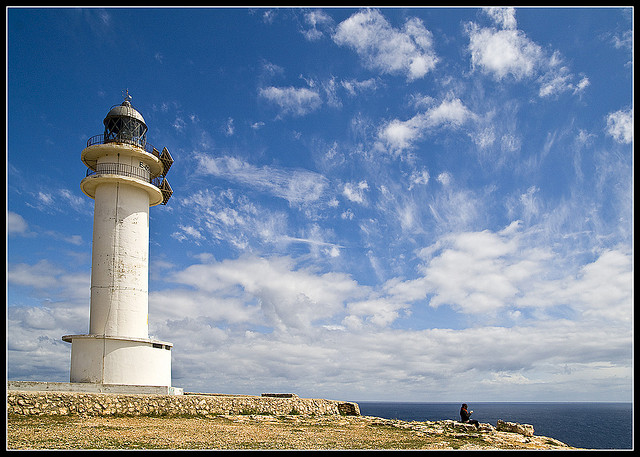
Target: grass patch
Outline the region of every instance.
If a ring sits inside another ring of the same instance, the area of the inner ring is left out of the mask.
[[[273,416],[273,414],[267,411],[264,411],[258,410],[254,408],[246,408],[241,410],[238,414],[238,415],[242,415],[244,416],[248,415],[267,416]]]

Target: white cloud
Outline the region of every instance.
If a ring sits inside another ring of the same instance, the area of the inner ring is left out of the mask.
[[[574,92],[574,93],[578,93],[583,91],[590,85],[590,81],[587,77],[583,77],[575,87]]]
[[[286,243],[287,226],[288,216],[283,212],[265,208],[251,201],[245,196],[239,196],[229,190],[220,192],[209,189],[201,189],[193,194],[180,198],[179,203],[184,213],[184,217],[188,222],[184,224],[178,224],[179,230],[174,232],[171,236],[180,241],[188,240],[200,245],[226,243],[238,250],[244,250],[253,245],[270,244],[272,248],[282,242]]]
[[[33,264],[22,263],[8,265],[7,282],[11,291],[7,303],[7,362],[11,367],[12,379],[31,380],[68,381],[68,366],[70,354],[70,345],[61,340],[61,335],[85,332],[89,321],[90,274],[86,273],[74,273],[45,259]]]
[[[419,171],[417,169],[411,173],[410,180],[409,190],[412,190],[415,186],[420,185],[425,185],[429,183],[430,176],[427,170],[425,169]]]
[[[405,121],[394,119],[384,124],[379,130],[378,135],[379,141],[378,146],[388,150],[394,154],[399,154],[412,147],[414,143],[426,135],[439,128],[450,128],[455,129],[460,127],[475,116],[459,99],[450,97],[439,104]]]
[[[523,32],[515,29],[509,29],[497,30],[493,28],[481,28],[474,24],[470,24],[467,31],[470,39],[469,48],[471,55],[471,62],[474,68],[478,68],[482,71],[493,76],[498,80],[511,76],[517,80],[533,76],[535,70],[543,57],[543,52],[540,46],[530,41]]]
[[[203,153],[197,153],[195,157],[200,173],[206,174],[241,183],[250,187],[267,192],[277,197],[285,199],[291,204],[303,204],[317,202],[323,198],[328,185],[328,180],[320,174],[306,170],[296,169],[280,169],[266,166],[258,167],[232,156],[212,157]]]
[[[631,256],[621,250],[611,249],[601,252],[594,261],[585,265],[575,274],[568,274],[555,281],[545,281],[535,280],[527,289],[527,294],[516,302],[522,306],[569,306],[576,312],[581,314],[583,319],[614,324],[630,324],[632,319],[632,292],[633,278]]]
[[[187,124],[186,123],[183,118],[178,116],[175,120],[172,126],[173,126],[176,131],[181,132],[185,129]]]
[[[170,326],[179,324],[183,319],[188,318],[198,325],[207,322],[223,322],[228,325],[241,324],[245,325],[261,321],[258,315],[259,307],[253,303],[242,301],[232,289],[225,293],[225,287],[223,285],[212,294],[211,287],[198,287],[194,290],[172,289],[155,292],[151,292],[149,296],[150,304],[150,325],[154,327],[154,332],[158,331],[155,327],[160,326],[166,327],[166,331],[171,331]],[[217,278],[212,275],[212,280]]]
[[[633,33],[630,29],[626,31],[622,32],[621,37],[617,35],[613,35],[611,38],[611,42],[616,49],[624,49],[631,50],[633,45]]]
[[[372,78],[362,81],[352,79],[350,80],[345,80],[341,81],[341,85],[345,88],[350,96],[356,96],[358,93],[368,91],[375,91],[378,87],[378,83],[376,79]]]
[[[271,24],[275,19],[277,15],[277,10],[271,9],[267,9],[269,10],[264,10],[262,13],[262,18],[264,23]]]
[[[307,40],[312,41],[318,40],[324,36],[323,29],[333,24],[333,19],[322,10],[315,10],[311,11],[305,12],[304,17],[305,25],[306,23],[310,28],[301,31]]]
[[[185,226],[181,224],[179,226],[180,231],[175,232],[172,236],[177,239],[181,241],[188,239],[192,240],[197,243],[199,239],[200,240],[204,238],[200,231],[192,226]]]
[[[439,182],[444,186],[446,186],[450,184],[452,177],[451,179],[451,174],[447,172],[443,172],[438,175],[437,180]]]
[[[427,206],[430,214],[435,221],[438,233],[457,232],[471,229],[479,220],[485,201],[484,195],[479,195],[467,189],[457,187],[452,185],[453,181],[452,176],[446,172],[442,172],[437,179],[443,186],[442,191],[437,193],[428,201]]]
[[[58,286],[58,276],[63,271],[56,267],[46,260],[42,260],[34,265],[30,265],[24,263],[12,265],[7,274],[7,279],[9,283],[41,289],[49,289]]]
[[[37,291],[37,295],[47,297],[47,300],[59,301],[62,296],[66,301],[72,303],[81,302],[88,299],[90,288],[90,274],[86,273],[74,273],[66,271],[61,267],[45,259],[32,264],[25,263],[11,264],[7,272],[7,280],[9,284],[15,285],[32,289]]]
[[[339,45],[345,45],[354,49],[361,58],[367,68],[393,74],[398,73],[405,74],[408,80],[414,80],[423,77],[434,68],[438,60],[433,49],[433,41],[431,32],[426,29],[421,20],[414,18],[408,19],[402,30],[394,29],[379,11],[370,9],[358,12],[339,24],[333,37],[334,41]]]
[[[28,225],[24,218],[18,214],[11,211],[7,211],[7,232],[9,235],[22,234],[26,234],[28,229]]]
[[[567,92],[580,95],[590,84],[589,79],[584,76],[576,83],[576,77],[567,66],[563,64],[561,55],[557,51],[548,56],[541,46],[529,39],[523,31],[517,29],[514,8],[485,8],[485,12],[493,20],[497,27],[482,27],[474,23],[467,24],[466,31],[469,37],[469,44],[468,49],[471,55],[471,63],[473,68],[491,76],[498,81],[508,80],[511,76],[515,81],[534,80],[540,85],[538,93],[539,97],[547,97],[554,96]]]
[[[381,215],[381,219],[386,227],[393,227],[394,236],[399,241],[417,233],[423,233],[424,213],[424,202],[422,198],[422,192],[418,192],[414,195],[407,193],[400,184],[389,182],[388,184],[379,186],[380,192],[380,197],[377,202],[376,207]],[[428,174],[412,174],[409,190],[417,185],[424,185],[428,180]],[[396,233],[399,227],[401,234]]]
[[[633,138],[633,114],[631,110],[621,110],[611,113],[607,117],[607,133],[614,138],[614,140],[620,143],[627,144],[631,143]]]
[[[321,84],[324,91],[327,101],[327,105],[335,108],[339,108],[343,105],[337,94],[338,85],[334,76]]]
[[[260,320],[254,323],[271,326],[280,330],[301,330],[309,328],[315,321],[333,316],[342,312],[346,301],[362,296],[367,291],[347,275],[335,273],[317,274],[311,270],[303,268],[297,268],[293,260],[286,257],[274,257],[269,259],[253,257],[243,257],[239,259],[204,265],[193,265],[182,271],[174,274],[171,279],[175,282],[193,287],[206,294],[214,294],[218,297],[235,297],[240,299],[237,306],[252,304],[260,309]],[[191,315],[208,315],[212,312],[201,308],[191,311]],[[191,306],[209,307],[194,301]]]
[[[512,6],[507,8],[485,8],[484,12],[493,19],[496,24],[497,25],[504,29],[516,29],[517,23],[515,17],[515,10]]]
[[[421,117],[415,117],[406,121],[402,121],[395,119],[389,122],[383,127],[380,129],[379,136],[392,150],[401,151],[410,148],[415,139],[420,137],[422,133],[420,127],[420,122]]]
[[[583,77],[576,85],[573,82],[575,78],[568,67],[562,64],[562,60],[558,52],[555,52],[549,61],[547,70],[540,76],[538,80],[540,84],[539,97],[545,97],[560,94],[564,92],[571,92],[574,94],[582,93],[590,84],[588,77]]]
[[[541,208],[540,209],[541,203],[539,199],[536,195],[540,189],[534,186],[533,186],[528,189],[526,193],[520,195],[520,203],[522,210],[522,214],[525,222],[528,226],[532,220],[540,214]]]
[[[355,216],[352,210],[350,209],[348,209],[341,214],[341,218],[345,220],[353,220]]]
[[[434,244],[421,250],[419,255],[425,260],[420,278],[402,282],[392,282],[388,284],[390,294],[411,301],[429,298],[429,306],[436,307],[447,305],[463,313],[492,316],[498,311],[515,310],[523,311],[533,309],[553,313],[554,309],[569,309],[583,320],[599,320],[614,325],[629,323],[631,318],[632,265],[629,254],[616,249],[603,250],[593,262],[584,265],[573,272],[567,271],[560,258],[547,247],[528,246],[529,238],[537,229],[530,232],[521,232],[519,224],[512,224],[500,232],[462,232],[443,236]]]
[[[44,193],[40,191],[37,195],[38,200],[43,204],[48,206],[52,204],[53,200],[52,194]]]
[[[472,372],[474,389],[480,388],[485,400],[535,400],[541,387],[551,391],[547,399],[582,400],[593,391],[601,393],[599,399],[626,398],[630,381],[632,263],[629,254],[609,249],[573,274],[548,275],[553,257],[546,251],[525,246],[520,224],[515,222],[500,232],[468,232],[448,236],[421,251],[424,267],[416,280],[393,279],[380,289],[359,284],[349,274],[318,271],[301,259],[251,256],[192,265],[165,277],[164,288],[150,293],[150,335],[172,343],[173,384],[191,391],[246,393],[274,390],[293,391],[303,396],[356,399],[401,400],[424,398],[424,389],[444,402],[470,392],[467,379]],[[69,346],[60,341],[60,335],[85,327],[89,318],[86,299],[82,306],[47,308],[10,307],[8,316],[11,374],[24,380],[35,364],[53,374],[46,378],[64,380],[68,373]],[[502,309],[514,302],[522,313],[517,326],[482,325],[482,318],[467,328],[394,328],[395,323],[426,304],[425,297],[432,295],[448,302],[464,313]],[[33,279],[38,276],[68,277],[63,269],[39,265],[23,283],[38,287],[49,283]],[[528,312],[533,308],[552,312],[555,307],[576,309],[573,321]],[[585,380],[588,384],[576,387],[575,379]]]
[[[276,104],[280,109],[280,115],[289,114],[296,116],[302,116],[318,109],[321,105],[322,101],[318,93],[306,88],[299,88],[289,87],[281,88],[272,86],[260,89],[259,96],[267,100]]]
[[[234,122],[233,118],[228,118],[225,128],[225,133],[227,136],[231,136],[233,135],[235,131]]]
[[[465,313],[478,314],[491,314],[504,307],[512,307],[520,292],[524,281],[530,280],[542,270],[539,261],[540,254],[536,251],[531,253],[528,258],[524,259],[517,255],[519,246],[515,240],[485,231],[463,233],[443,238],[439,254],[430,259],[425,269],[424,281],[426,290],[430,291],[433,295],[429,302],[431,306],[449,305]]]
[[[376,327],[387,327],[399,318],[400,311],[406,311],[410,306],[406,303],[393,301],[388,298],[377,298],[373,297],[363,301],[355,301],[348,304],[347,309],[349,315],[344,318],[343,323],[348,327],[354,327],[361,328],[365,323],[370,324]]]
[[[367,181],[361,181],[358,183],[345,183],[343,190],[343,195],[350,201],[361,204],[365,202],[365,193],[369,188]]]

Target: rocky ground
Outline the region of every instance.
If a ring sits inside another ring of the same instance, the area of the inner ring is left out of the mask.
[[[480,430],[451,421],[423,422],[409,422],[365,416],[263,416],[257,415],[217,416],[208,418],[192,417],[140,417],[22,416],[9,415],[7,426],[7,449],[272,449],[320,450],[325,449],[467,449],[479,450],[500,449],[573,449],[559,441],[543,436],[526,436],[516,433],[498,431],[486,423]]]

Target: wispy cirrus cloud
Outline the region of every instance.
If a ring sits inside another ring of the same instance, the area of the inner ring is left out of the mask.
[[[258,167],[233,156],[214,157],[201,153],[196,153],[195,158],[198,163],[199,173],[213,176],[245,185],[268,193],[274,196],[287,200],[291,205],[306,204],[320,201],[324,196],[329,183],[323,175],[311,171],[299,169],[283,169],[266,166]]]
[[[304,13],[304,23],[306,24],[306,28],[300,31],[308,41],[314,41],[319,39],[324,36],[324,29],[329,28],[333,23],[333,19],[325,12],[321,10],[312,10]]]
[[[78,195],[65,188],[52,189],[44,189],[30,192],[32,199],[28,204],[33,207],[47,213],[52,213],[65,212],[70,209],[79,213],[90,214],[92,209],[92,205],[90,201],[82,195]]]
[[[184,222],[177,224],[177,228],[171,236],[179,241],[186,241],[195,243],[200,246],[227,244],[241,251],[253,248],[263,244],[273,245],[281,243],[287,245],[282,239],[289,233],[288,216],[285,212],[265,208],[241,194],[237,194],[230,189],[219,191],[211,189],[201,189],[180,199],[180,204],[185,212]]]
[[[278,106],[280,110],[280,116],[288,114],[296,116],[302,116],[314,111],[322,105],[322,100],[320,96],[316,91],[306,88],[284,87],[277,87],[272,86],[259,89],[259,96],[264,99]]]

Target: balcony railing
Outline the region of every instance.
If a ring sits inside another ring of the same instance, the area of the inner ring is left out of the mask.
[[[94,175],[102,175],[109,174],[136,178],[153,185],[161,191],[163,198],[162,204],[165,205],[171,196],[173,192],[168,182],[164,176],[158,176],[152,179],[150,171],[146,166],[134,166],[123,163],[101,163],[96,165],[96,169],[87,168],[86,177]]]
[[[166,174],[173,163],[173,159],[166,147],[160,152],[154,147],[150,143],[146,142],[146,136],[138,137],[123,135],[118,135],[105,138],[104,133],[90,137],[87,141],[87,147],[94,145],[115,142],[130,144],[142,148],[145,152],[150,154],[159,159],[162,165],[162,170],[160,175],[152,179],[150,170],[146,164],[140,161],[140,166],[134,166],[122,163],[102,163],[98,164],[95,158],[90,161],[84,161],[89,167],[86,173],[87,177],[94,175],[111,174],[136,178],[142,180],[155,186],[161,191],[163,198],[162,204],[166,205],[171,196],[173,191],[166,178]]]
[[[142,148],[146,152],[151,154],[159,158],[160,154],[151,144],[146,141],[146,137],[134,137],[123,135],[108,138],[105,140],[104,133],[90,137],[87,141],[87,147],[97,144],[103,144],[115,142],[130,144]]]
[[[112,174],[130,177],[137,178],[149,183],[152,182],[150,170],[148,168],[141,166],[134,166],[123,163],[101,163],[96,165],[96,169],[87,168],[86,177],[96,174],[100,175],[105,174]]]

